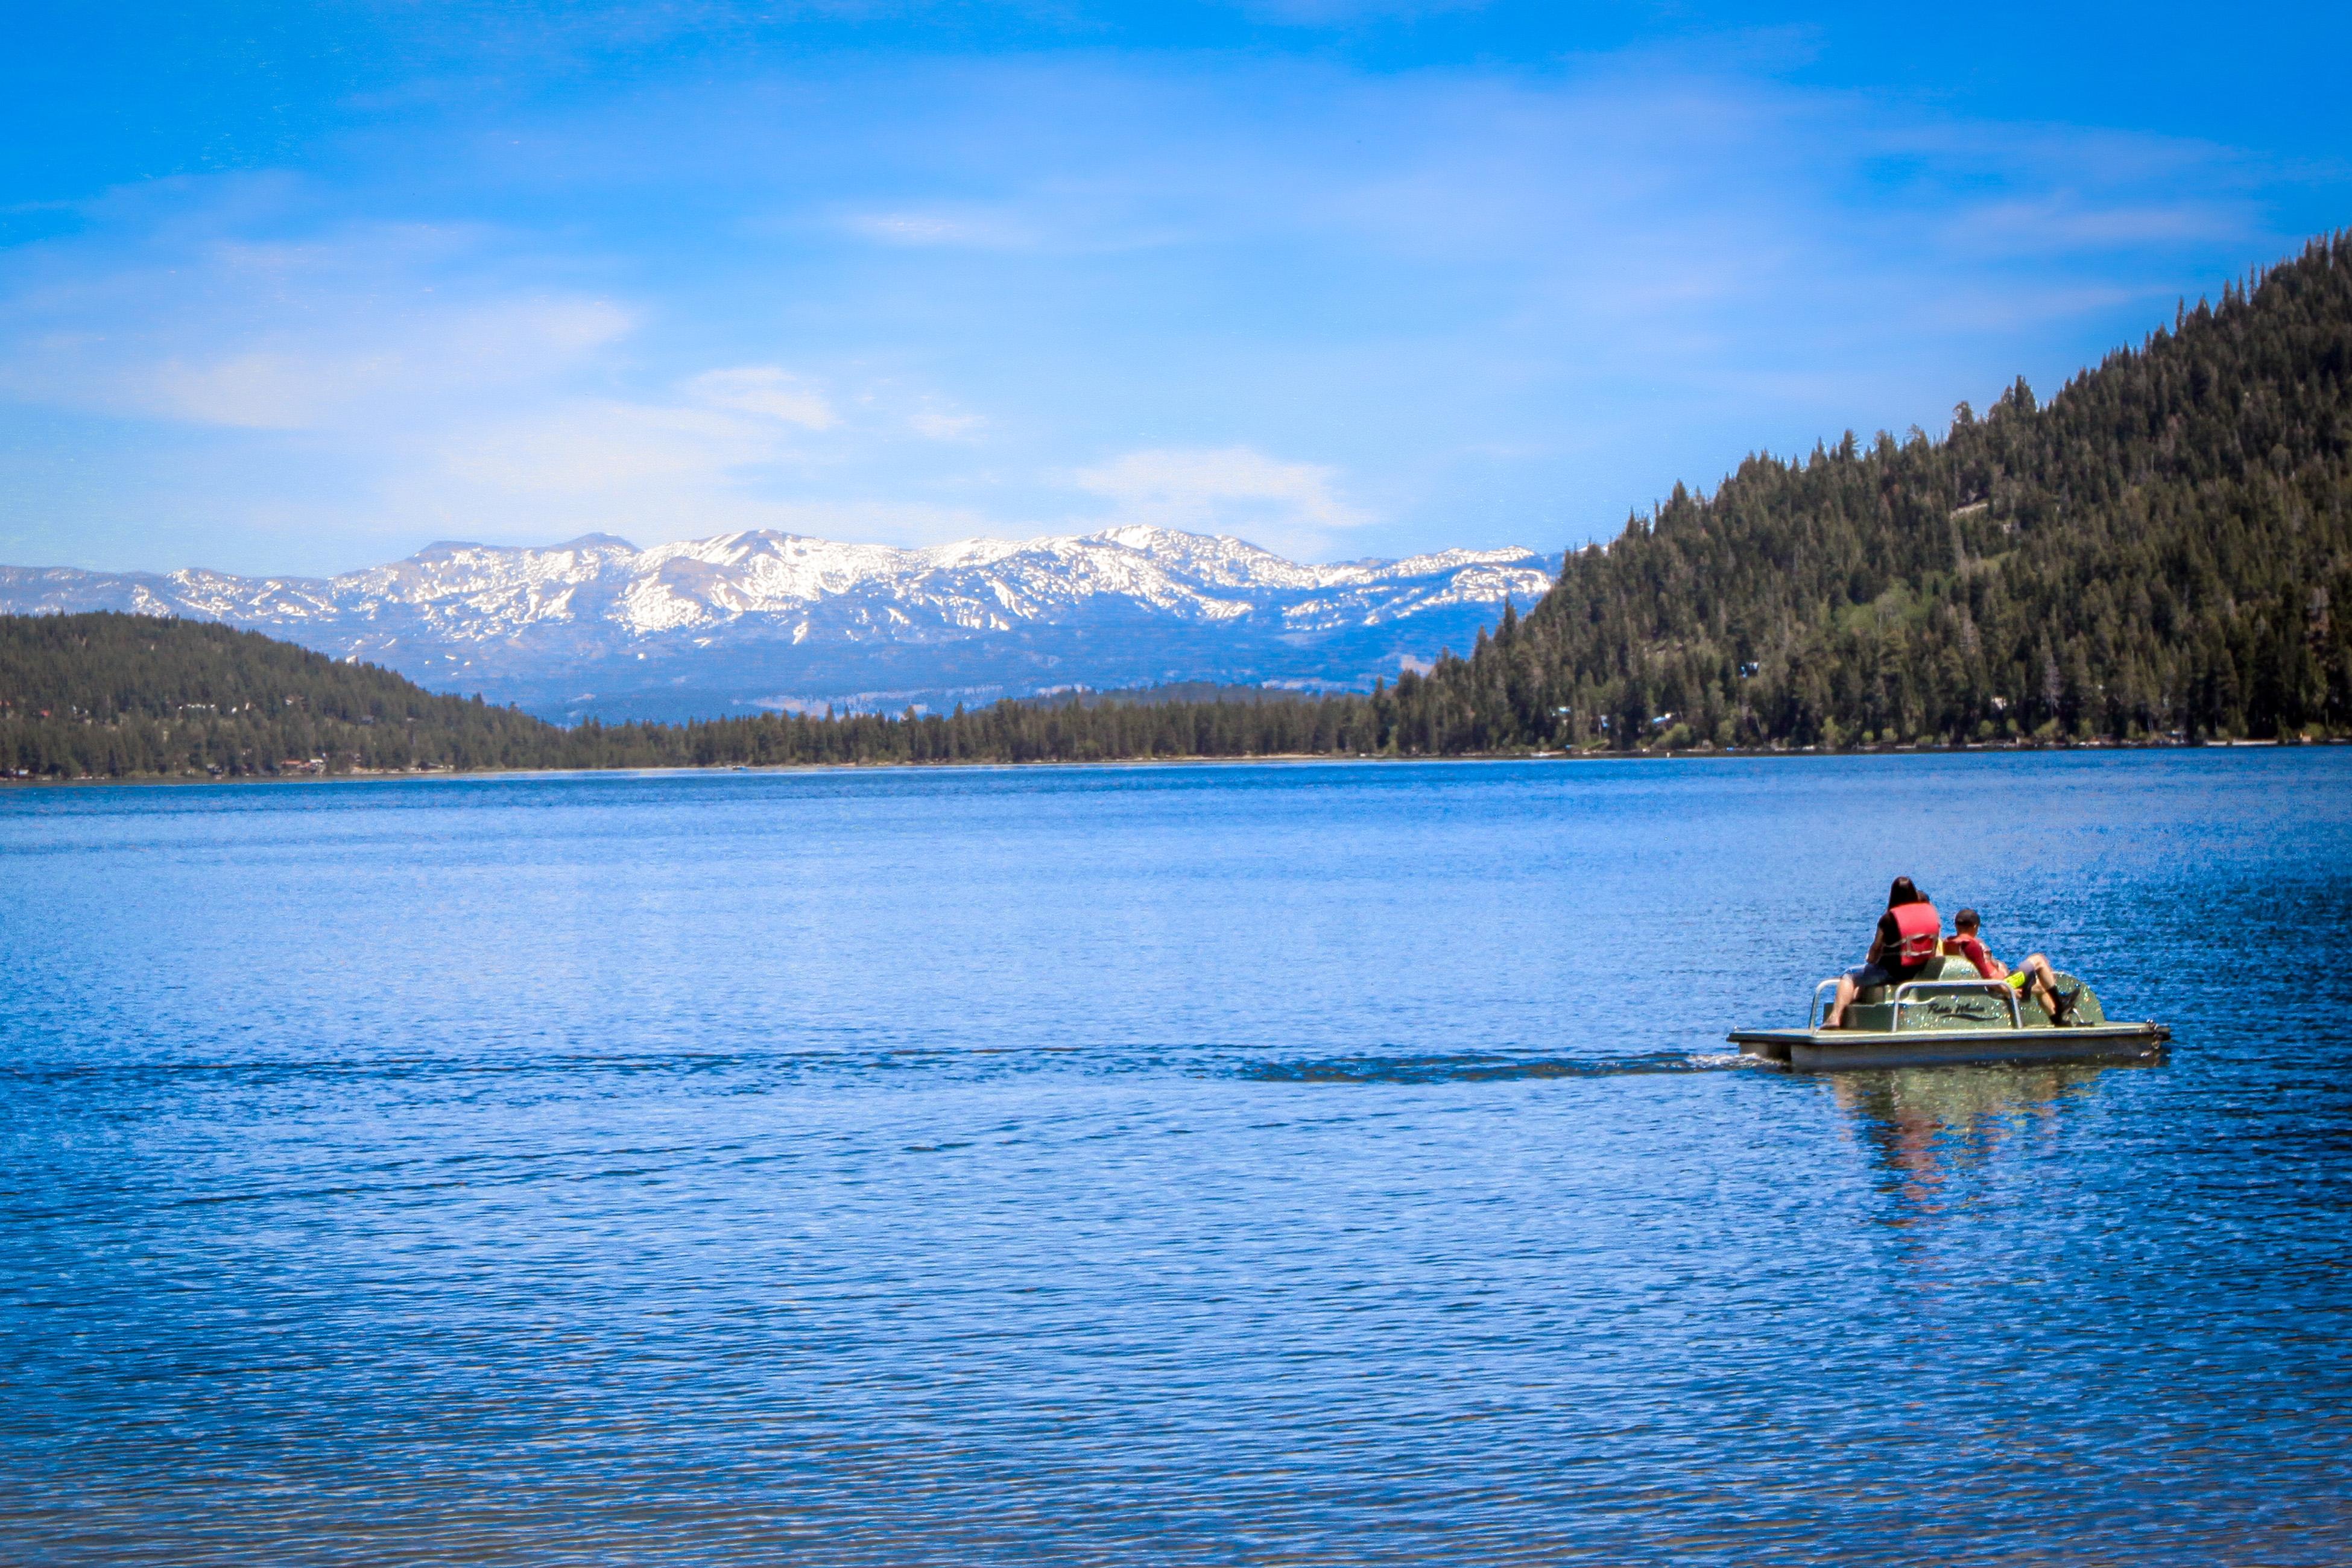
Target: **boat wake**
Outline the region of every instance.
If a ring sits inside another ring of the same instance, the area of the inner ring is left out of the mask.
[[[1758,1062],[1736,1053],[1660,1053],[1606,1058],[1563,1058],[1479,1053],[1419,1056],[1362,1056],[1286,1061],[1260,1061],[1241,1065],[1235,1076],[1256,1081],[1281,1083],[1423,1085],[1444,1083],[1667,1075],[1754,1068]]]

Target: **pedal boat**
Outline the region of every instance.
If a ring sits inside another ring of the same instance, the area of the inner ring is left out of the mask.
[[[2090,987],[2070,975],[2059,974],[2061,994],[2074,997],[2067,1025],[2053,1025],[2040,1005],[2000,981],[1984,980],[1966,960],[1947,957],[1932,977],[1860,992],[1842,1028],[1822,1026],[1839,981],[1833,976],[1816,985],[1805,1028],[1737,1028],[1727,1037],[1741,1052],[1804,1070],[1891,1068],[1969,1063],[2151,1060],[2159,1057],[2171,1034],[2158,1023],[2109,1021]]]

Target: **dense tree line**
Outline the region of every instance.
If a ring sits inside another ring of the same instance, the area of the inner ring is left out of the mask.
[[[680,724],[552,726],[512,710],[425,692],[394,674],[221,626],[118,615],[0,618],[0,768],[16,776],[250,775],[300,771],[1050,761],[1283,754],[1441,755],[1527,751],[2274,737],[2352,733],[2352,230],[2328,239],[2079,376],[2044,406],[2021,380],[1981,418],[1962,404],[1944,437],[1845,439],[1793,462],[1752,456],[1709,498],[1677,489],[1612,543],[1571,553],[1552,590],[1522,619],[1510,608],[1469,653],[1366,694],[1307,698],[1173,693],[1012,703],[944,716],[755,717]]]
[[[2352,731],[2352,230],[2158,330],[2139,350],[2116,353],[2041,406],[2021,379],[1981,418],[1962,404],[1946,437],[1845,439],[1796,462],[1752,457],[1708,499],[1682,490],[1611,544],[1573,553],[1544,601],[1425,679],[1401,682],[1404,750],[1472,752],[1526,745],[1843,744],[1917,740],[2273,737]]]
[[[1089,761],[1122,758],[1360,752],[1380,748],[1373,707],[1364,699],[1197,700],[1015,702],[946,716],[751,717],[675,725],[639,723],[560,728],[513,710],[425,691],[395,674],[214,624],[100,613],[60,616],[0,616],[0,769],[19,777],[246,776],[374,770],[472,770],[894,763]]]
[[[110,613],[48,616],[0,616],[0,769],[19,776],[253,775],[292,772],[432,767],[459,769],[530,766],[544,756],[551,727],[516,710],[425,691],[394,673],[370,665],[341,663],[288,643],[217,625]]]

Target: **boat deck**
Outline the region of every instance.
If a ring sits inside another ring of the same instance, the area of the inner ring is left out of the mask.
[[[1727,1037],[1745,1053],[1808,1071],[1969,1063],[2121,1060],[2146,1060],[2158,1056],[2170,1037],[2169,1029],[2158,1023],[2113,1023],[2060,1027],[1918,1029],[1872,1031],[1851,1029],[1741,1029]]]

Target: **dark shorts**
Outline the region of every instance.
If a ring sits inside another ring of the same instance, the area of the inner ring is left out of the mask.
[[[1894,974],[1877,963],[1867,963],[1847,971],[1847,976],[1858,990],[1877,986],[1891,986],[1898,982]]]

